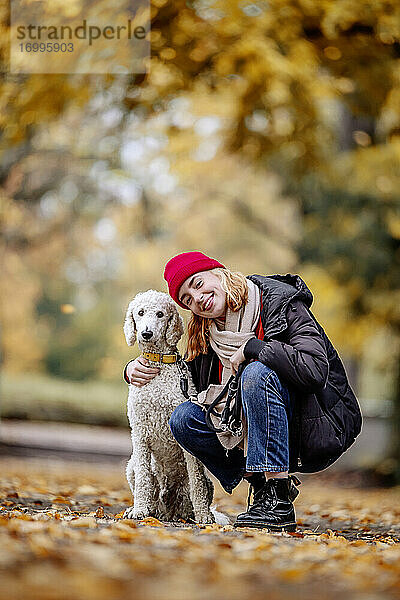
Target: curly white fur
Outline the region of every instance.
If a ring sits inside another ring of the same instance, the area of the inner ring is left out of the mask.
[[[214,516],[210,506],[213,496],[213,484],[207,476],[201,462],[181,448],[172,435],[168,421],[174,409],[185,400],[180,388],[180,374],[176,364],[166,364],[160,363],[160,374],[141,388],[129,384],[128,407],[128,416],[131,428],[133,452],[126,469],[127,479],[134,497],[134,505],[125,510],[124,517],[141,519],[151,515],[167,521],[195,519],[199,523],[214,522]],[[173,301],[167,294],[153,290],[138,294],[131,302],[127,310],[124,326],[124,332],[128,345],[134,345],[137,338],[140,349],[146,352],[156,352],[170,354],[177,352],[176,345],[183,333],[183,321],[179,314]],[[189,394],[196,393],[188,372],[189,382]],[[150,339],[145,339],[148,334],[152,332]]]

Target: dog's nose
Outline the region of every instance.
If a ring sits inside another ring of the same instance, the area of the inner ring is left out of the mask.
[[[150,340],[154,333],[146,328],[141,334],[142,338],[147,341]]]

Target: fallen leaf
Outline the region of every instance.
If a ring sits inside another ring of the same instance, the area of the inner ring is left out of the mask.
[[[147,517],[141,520],[141,522],[145,524],[153,527],[165,527],[164,523],[153,517]]]
[[[102,506],[99,506],[95,513],[95,517],[100,518],[104,518],[105,514],[104,515],[104,510]]]

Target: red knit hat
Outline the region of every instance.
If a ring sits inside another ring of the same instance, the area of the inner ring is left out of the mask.
[[[178,296],[180,287],[189,276],[199,272],[205,271],[219,267],[226,268],[220,262],[200,252],[186,252],[175,256],[168,261],[165,267],[164,274],[164,279],[168,282],[169,293],[176,303],[183,308],[187,309],[189,308],[180,302]]]

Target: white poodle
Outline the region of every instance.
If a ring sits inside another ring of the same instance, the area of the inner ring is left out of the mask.
[[[133,452],[126,469],[127,479],[134,497],[134,505],[125,510],[124,517],[141,519],[152,515],[167,521],[195,519],[199,523],[213,522],[216,511],[209,509],[213,496],[213,484],[207,476],[201,462],[181,448],[175,440],[170,430],[168,421],[174,409],[185,400],[180,385],[182,373],[188,378],[189,394],[196,393],[187,368],[183,362],[167,364],[159,360],[160,373],[143,387],[129,385],[128,406],[128,416],[131,428]],[[176,345],[183,333],[183,322],[172,299],[165,293],[150,290],[137,295],[129,304],[124,325],[124,332],[128,345],[133,346],[137,337],[140,351],[157,354],[152,359],[172,360],[176,357],[180,359]],[[169,358],[162,355],[176,355]]]

